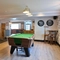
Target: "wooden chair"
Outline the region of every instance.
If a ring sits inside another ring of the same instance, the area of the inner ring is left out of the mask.
[[[44,42],[48,41],[48,38],[49,34],[44,34]]]
[[[53,44],[55,41],[56,43],[56,39],[57,31],[54,31],[50,30],[49,33],[48,37],[49,43]]]

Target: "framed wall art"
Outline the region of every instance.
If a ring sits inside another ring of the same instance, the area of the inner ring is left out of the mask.
[[[52,26],[54,24],[53,20],[49,19],[46,23],[48,26]]]
[[[39,26],[43,26],[44,25],[44,21],[43,20],[39,20],[38,23]]]

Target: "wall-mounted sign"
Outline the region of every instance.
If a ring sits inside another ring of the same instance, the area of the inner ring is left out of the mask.
[[[45,23],[49,26],[52,26],[54,22],[52,21],[54,20],[49,20]]]
[[[39,26],[43,26],[44,25],[44,21],[43,20],[39,20],[38,23]]]

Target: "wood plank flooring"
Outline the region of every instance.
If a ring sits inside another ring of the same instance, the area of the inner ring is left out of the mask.
[[[25,53],[23,51],[23,54],[20,50],[18,53],[19,53],[18,57],[15,50],[13,54],[14,55],[10,55],[10,45],[9,47],[8,42],[3,42],[5,43],[0,44],[0,60],[60,60],[60,47],[57,45],[56,45],[52,44],[54,45],[42,42],[36,42],[35,40],[34,45],[34,47],[31,47],[30,50],[30,55],[31,53],[30,57],[21,56],[21,54],[24,55]]]

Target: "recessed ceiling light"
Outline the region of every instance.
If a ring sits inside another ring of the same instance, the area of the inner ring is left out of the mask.
[[[44,16],[44,14],[42,13],[40,13],[36,16]]]
[[[16,20],[18,18],[13,18],[11,19]]]

